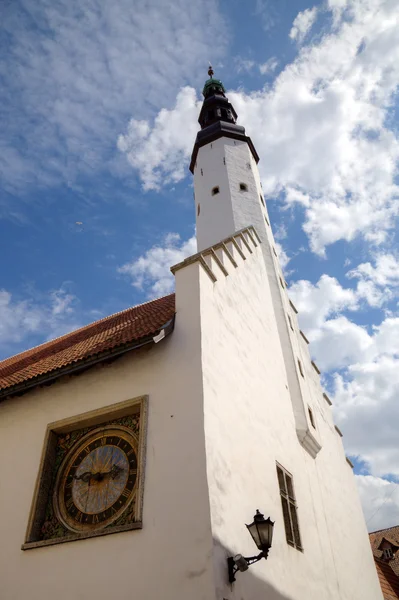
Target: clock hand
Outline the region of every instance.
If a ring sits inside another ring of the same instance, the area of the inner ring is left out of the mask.
[[[81,480],[86,483],[90,483],[90,481],[93,476],[94,475],[90,472],[88,471],[78,476],[76,475],[73,476],[73,479],[80,480]]]
[[[91,480],[98,481],[102,481],[106,477],[110,477],[114,480],[122,471],[123,473],[124,469],[118,465],[113,465],[111,469],[107,472],[102,473],[102,472],[93,473],[88,471],[78,476],[74,474],[74,479],[81,480],[85,483],[91,483]]]

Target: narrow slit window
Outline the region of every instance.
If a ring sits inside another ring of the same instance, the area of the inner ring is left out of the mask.
[[[280,283],[282,288],[285,289],[285,286],[283,281],[281,277],[279,277]]]
[[[269,226],[270,226],[270,224],[267,217],[265,216],[267,215],[264,216],[266,224]]]
[[[276,250],[274,246],[273,247],[273,252],[277,258],[277,255],[278,257]]]
[[[262,195],[260,193],[259,198],[260,196],[260,200],[263,206],[265,207],[265,203]]]
[[[248,185],[244,183],[240,183],[239,186],[241,191],[248,191]]]
[[[197,210],[197,216],[201,215],[200,214],[200,203],[198,203]]]
[[[313,428],[316,429],[313,413],[311,408],[309,406],[308,408],[308,412],[310,421]]]
[[[225,157],[223,157],[223,163],[225,166],[226,162]]]
[[[290,327],[293,332],[294,330],[294,329],[290,315],[287,315]]]
[[[287,543],[299,550],[302,550],[302,546],[298,520],[297,507],[293,484],[293,477],[284,469],[280,465],[276,465],[277,469],[277,474],[280,492],[282,506],[283,518]]]
[[[203,169],[201,167],[201,174],[203,177]]]
[[[220,191],[219,186],[214,186],[216,187],[212,188],[212,196],[216,195],[217,193],[218,195]]]
[[[304,379],[304,374],[302,364],[300,360],[298,358],[298,367],[301,375]]]

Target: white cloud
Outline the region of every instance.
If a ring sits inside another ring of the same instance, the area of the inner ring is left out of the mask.
[[[290,286],[289,294],[298,310],[301,325],[310,341],[316,335],[318,330],[322,327],[328,318],[336,315],[344,310],[356,310],[358,306],[358,300],[355,291],[349,288],[343,288],[336,278],[331,277],[325,274],[321,276],[317,284],[313,284],[309,281],[305,280],[301,280],[294,283]]]
[[[196,102],[195,92],[192,88],[186,87],[181,90],[177,96],[175,108],[168,110],[164,109],[157,114],[152,131],[148,121],[131,120],[125,135],[120,135],[118,139],[118,149],[125,153],[129,162],[140,174],[145,190],[159,189],[161,184],[167,184],[181,180],[186,175],[187,165],[184,159],[191,151],[197,128],[195,121],[198,116],[200,104]]]
[[[369,280],[379,286],[390,286],[395,287],[399,286],[399,261],[397,257],[391,254],[378,254],[375,258],[375,267],[369,262],[360,264],[348,273],[348,278],[353,278]]]
[[[245,72],[249,73],[252,71],[256,64],[254,60],[248,59],[244,59],[241,57],[236,57],[234,61],[236,66],[237,73],[240,73]]]
[[[369,531],[374,531],[390,527],[395,526],[399,523],[399,485],[394,482],[388,481],[384,479],[367,475],[356,475],[356,479],[367,526]]]
[[[299,13],[295,19],[291,30],[289,36],[291,39],[296,41],[300,44],[303,42],[310,30],[314,23],[316,19],[318,10],[316,6],[305,10]]]
[[[388,348],[385,347],[386,354],[379,354],[376,346],[372,347],[374,358],[361,357],[358,363],[349,365],[345,379],[341,374],[335,374],[335,383],[334,404],[337,418],[340,426],[344,433],[346,450],[352,455],[361,457],[373,475],[383,476],[391,474],[399,477],[399,448],[397,442],[397,424],[399,420],[399,411],[397,399],[399,394],[399,358],[393,354],[398,351],[396,342],[388,355]]]
[[[259,70],[262,75],[270,74],[274,72],[278,65],[278,61],[275,57],[271,57],[264,63],[258,65]]]
[[[397,443],[397,424],[399,420],[399,406],[397,400],[399,396],[399,316],[388,316],[368,331],[365,327],[350,321],[343,313],[363,309],[366,298],[360,281],[355,289],[343,288],[336,279],[323,275],[317,284],[312,284],[308,281],[300,281],[291,286],[290,295],[299,311],[299,322],[311,342],[310,350],[319,367],[333,376],[333,401],[336,420],[343,431],[346,451],[351,455],[360,457],[366,464],[371,474],[379,477],[392,474],[399,477],[399,447]],[[388,280],[396,277],[391,261],[386,263],[377,257],[374,266],[367,264],[366,268],[362,265],[350,272],[361,276],[365,273],[372,276],[376,293],[380,294]],[[377,268],[381,265],[391,265],[386,268]],[[335,369],[341,370],[334,374]]]
[[[3,353],[9,352],[16,344],[20,344],[27,340],[31,341],[33,336],[38,336],[40,340],[53,338],[79,327],[80,325],[74,314],[74,307],[77,301],[76,297],[62,288],[51,291],[42,302],[31,300],[21,300],[13,299],[12,294],[6,290],[0,290],[0,347]]]
[[[283,247],[279,242],[275,242],[275,246],[279,259],[281,267],[285,275],[288,276],[287,273],[287,266],[291,259],[287,254]]]
[[[196,253],[196,237],[194,236],[186,241],[181,241],[180,236],[175,233],[170,233],[165,236],[162,244],[153,246],[137,259],[125,264],[118,269],[119,272],[130,277],[132,281],[132,285],[141,290],[145,289],[148,293],[149,298],[156,297],[164,295],[172,291],[174,284],[174,278],[170,271],[170,267],[184,260],[186,257]]]
[[[204,0],[201,4],[175,0],[172,7],[162,0],[151,0],[133,3],[129,0],[116,0],[111,3],[98,0],[39,0],[33,3],[28,0],[19,0],[19,3],[9,3],[2,16],[2,28],[7,38],[7,46],[0,65],[2,104],[5,110],[1,131],[8,144],[0,153],[0,172],[3,184],[9,190],[31,190],[31,186],[71,184],[81,175],[114,168],[115,140],[127,121],[133,107],[136,119],[146,118],[161,107],[172,103],[179,85],[192,79],[195,73],[205,73],[204,56],[208,58],[210,38],[212,41],[212,59],[216,60],[223,54],[227,38],[225,24],[219,12],[216,0]]]
[[[262,158],[259,164],[265,195],[274,196],[281,192],[286,195],[286,203],[299,202],[303,208],[305,218],[303,226],[314,252],[323,255],[327,246],[341,239],[350,241],[361,235],[374,246],[382,243],[393,226],[399,210],[398,189],[396,182],[399,145],[396,131],[390,124],[389,117],[399,81],[399,13],[395,2],[388,0],[348,0],[345,6],[330,2],[330,9],[334,11],[334,24],[313,44],[301,48],[296,59],[277,75],[273,86],[253,93],[233,92],[228,94]],[[176,161],[176,153],[188,160],[194,140],[192,125],[197,117],[196,97],[187,90],[179,93],[177,103],[183,99],[190,102],[179,115],[187,130],[176,142],[178,146],[172,156],[168,156],[168,136],[173,134],[172,128],[156,122],[150,123],[146,143],[151,151],[153,139],[159,142],[157,157],[150,152],[149,160],[152,166],[141,175],[145,186],[156,186],[183,178],[186,172]],[[129,159],[134,165],[137,148]]]

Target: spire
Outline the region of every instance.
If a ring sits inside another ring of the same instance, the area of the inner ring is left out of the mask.
[[[218,121],[223,121],[235,124],[237,118],[237,114],[225,95],[225,90],[222,81],[213,77],[214,73],[212,65],[209,65],[208,71],[209,79],[205,82],[203,90],[204,101],[198,121],[203,129]]]
[[[191,159],[190,166],[190,170],[193,174],[197,155],[199,148],[219,138],[224,137],[231,138],[246,142],[249,146],[256,162],[258,162],[259,158],[251,140],[245,133],[245,127],[236,124],[237,117],[237,113],[225,94],[225,89],[221,80],[214,78],[214,71],[212,65],[209,64],[208,73],[209,79],[207,79],[204,85],[203,92],[204,99],[198,120],[202,130],[198,132]]]
[[[205,83],[203,90],[203,95],[205,99],[215,94],[220,94],[225,97],[225,89],[221,81],[213,78],[214,73],[213,68],[211,64],[209,64],[208,72],[209,78]]]

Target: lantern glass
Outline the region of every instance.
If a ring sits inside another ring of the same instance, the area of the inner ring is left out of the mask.
[[[250,525],[246,525],[255,543],[259,550],[264,551],[268,551],[272,544],[274,522],[269,518],[265,520],[263,515],[257,510],[254,517],[254,521]]]

